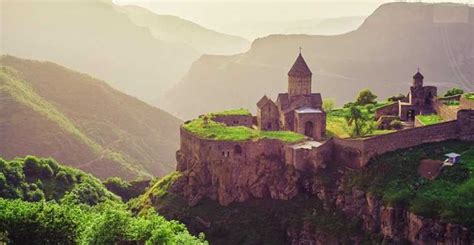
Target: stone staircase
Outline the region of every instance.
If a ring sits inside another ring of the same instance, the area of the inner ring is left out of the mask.
[[[402,121],[401,123],[403,127],[403,129],[407,129],[414,128],[414,121]]]

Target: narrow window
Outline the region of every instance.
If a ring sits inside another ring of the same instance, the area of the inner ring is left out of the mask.
[[[240,145],[235,145],[234,148],[234,153],[237,155],[241,155],[242,153],[242,149]]]

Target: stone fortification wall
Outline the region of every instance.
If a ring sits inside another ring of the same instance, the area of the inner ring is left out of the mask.
[[[437,99],[433,101],[433,106],[437,114],[446,121],[456,120],[457,116],[457,111],[460,109],[456,106],[449,106],[444,104],[443,102],[448,101],[455,100],[460,97],[458,96],[454,96],[452,97],[440,99]]]
[[[460,109],[474,109],[474,100],[472,100],[468,99],[463,96],[461,96],[460,101]]]
[[[217,122],[226,124],[228,126],[242,126],[249,127],[251,128],[254,124],[254,117],[251,115],[223,115],[221,116],[216,116],[212,118],[212,120]]]
[[[335,159],[339,162],[345,163],[348,167],[355,168],[360,168],[365,166],[372,157],[400,149],[412,147],[425,143],[444,141],[451,139],[455,139],[459,137],[459,132],[456,121],[451,121],[428,126],[409,129],[383,135],[362,139],[335,139]]]
[[[399,106],[398,102],[394,102],[394,103],[387,105],[384,106],[376,109],[375,114],[375,118],[377,119],[384,115],[387,116],[398,116],[399,114]]]
[[[459,110],[458,115],[457,126],[459,130],[460,139],[468,141],[474,141],[474,110]]]
[[[298,194],[297,184],[298,174],[292,167],[285,164],[284,143],[278,140],[264,139],[256,141],[220,141],[200,138],[181,128],[181,148],[177,153],[178,171],[183,172],[183,176],[176,184],[190,205],[195,205],[204,197],[216,200],[222,205],[227,205],[236,201],[244,201],[252,197],[258,198],[269,197],[273,199],[287,200]]]
[[[285,145],[285,161],[288,165],[292,165],[296,169],[302,171],[313,171],[317,172],[319,169],[324,169],[327,165],[331,163],[333,159],[333,147],[334,149],[333,139],[330,139],[315,147],[308,148],[302,147],[298,147],[299,144],[293,145]]]

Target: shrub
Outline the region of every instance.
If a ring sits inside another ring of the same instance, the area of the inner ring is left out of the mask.
[[[24,167],[23,167],[25,175],[30,176],[39,176],[40,174],[41,169],[39,161],[37,158],[31,156],[27,156],[24,161]]]
[[[390,128],[393,129],[398,130],[402,129],[402,123],[401,121],[397,119],[398,120],[394,120],[390,122]]]
[[[324,111],[329,112],[330,112],[334,109],[335,105],[335,103],[333,99],[327,99],[323,100],[323,107]]]
[[[444,96],[446,97],[458,95],[464,94],[464,91],[462,89],[458,88],[452,88],[446,92]]]
[[[402,94],[400,94],[398,95],[389,97],[388,99],[389,100],[387,101],[394,102],[402,100],[406,98],[406,96]]]

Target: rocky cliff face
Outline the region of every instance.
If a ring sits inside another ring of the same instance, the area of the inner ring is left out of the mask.
[[[350,218],[358,217],[361,221],[362,229],[368,234],[379,234],[383,240],[390,243],[409,242],[413,244],[471,244],[470,233],[468,229],[460,225],[448,223],[438,219],[426,218],[415,214],[403,208],[392,207],[385,205],[381,199],[371,194],[355,188],[349,191],[345,190],[344,191],[342,177],[336,181],[335,189],[313,181],[310,187],[309,191],[326,201],[330,205],[334,205],[341,210]],[[291,239],[293,244],[326,244],[333,241],[337,241],[337,239],[320,232],[308,223],[306,221],[301,230],[289,230],[288,235]],[[356,237],[352,241],[356,241],[360,238]]]
[[[183,170],[183,176],[172,187],[173,191],[182,195],[187,199],[189,205],[196,205],[204,196],[217,201],[222,205],[227,205],[233,202],[242,202],[252,198],[268,198],[284,200],[288,200],[300,193],[309,193],[323,200],[327,209],[335,208],[343,211],[349,219],[360,219],[363,231],[368,234],[378,236],[381,240],[392,243],[407,242],[418,244],[470,244],[470,232],[466,228],[459,225],[447,223],[437,219],[425,218],[401,208],[386,206],[380,198],[355,188],[348,191],[344,189],[344,177],[347,173],[342,169],[325,170],[325,173],[311,174],[304,174],[286,165],[276,158],[262,156],[255,161],[240,163],[223,164],[216,162],[203,162],[189,157],[178,151],[177,156],[179,169]],[[311,222],[305,221],[300,228],[287,228],[287,240],[292,244],[334,244],[340,242],[337,237],[332,236],[318,230]],[[360,242],[363,237],[359,235],[350,239],[355,243]]]
[[[193,206],[197,204],[202,198],[207,197],[213,200],[217,200],[221,205],[227,205],[233,202],[242,202],[252,198],[269,198],[283,200],[288,200],[297,195],[298,191],[297,182],[299,178],[299,173],[295,170],[286,166],[280,159],[270,156],[260,155],[250,162],[232,161],[225,162],[217,161],[204,162],[177,152],[178,169],[184,170],[182,178],[176,182],[174,186],[175,190],[179,190],[188,201],[189,205]]]

